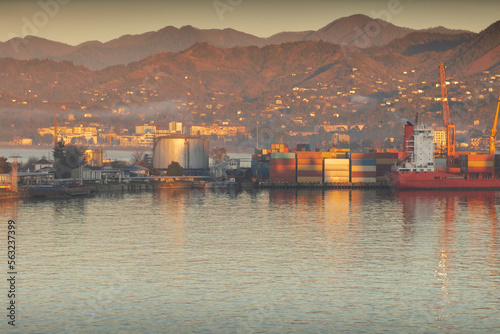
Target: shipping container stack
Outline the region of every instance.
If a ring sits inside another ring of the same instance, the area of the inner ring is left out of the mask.
[[[252,156],[251,168],[253,177],[256,177],[265,180],[269,179],[270,156],[271,150],[269,149],[255,149],[255,153]]]
[[[296,147],[295,151],[310,151],[310,144],[297,144],[297,149]]]
[[[297,183],[323,183],[323,159],[322,152],[296,151],[297,169]]]
[[[295,153],[270,153],[270,182],[276,182],[295,183],[297,175],[296,172],[296,158]]]
[[[286,144],[271,144],[271,153],[288,153],[289,151],[288,145]]]
[[[494,163],[496,158],[492,155],[486,154],[470,154],[466,155],[459,155],[459,164],[461,173],[494,173],[495,171]]]
[[[337,159],[335,158],[324,158],[324,183],[349,183],[350,181],[349,177],[350,171],[350,160],[342,158]]]
[[[376,157],[374,153],[351,153],[351,183],[375,183],[377,171],[376,170]]]
[[[348,159],[349,150],[337,150],[336,151],[322,152],[322,155],[323,159]]]
[[[398,161],[398,152],[394,153],[375,153],[376,167],[376,182],[386,182],[390,179],[392,166]]]

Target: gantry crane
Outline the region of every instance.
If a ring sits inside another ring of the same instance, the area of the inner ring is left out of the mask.
[[[443,113],[444,122],[446,129],[446,142],[447,162],[452,163],[455,156],[455,125],[451,123],[450,118],[447,90],[445,72],[445,66],[441,62],[439,66],[440,71],[441,91],[442,95]]]
[[[495,146],[497,135],[497,124],[500,106],[500,96],[499,94],[499,98],[496,111],[495,117],[493,125],[491,132],[489,144],[489,150],[491,155],[494,155],[495,153]]]

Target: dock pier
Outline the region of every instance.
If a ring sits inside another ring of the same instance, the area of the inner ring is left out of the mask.
[[[369,183],[301,183],[279,182],[274,182],[262,181],[258,183],[260,188],[269,189],[388,189],[392,186],[390,184],[385,182]]]

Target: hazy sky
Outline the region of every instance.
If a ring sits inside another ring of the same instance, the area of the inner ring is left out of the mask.
[[[188,25],[204,29],[216,29],[231,28],[262,37],[267,37],[282,31],[316,30],[339,18],[355,14],[364,14],[374,18],[381,18],[396,25],[417,29],[441,26],[454,29],[463,29],[478,32],[500,19],[500,0],[289,0],[110,0],[0,0],[0,41],[5,41],[17,36],[33,35],[74,45],[91,40],[107,41],[125,34],[138,34],[148,31],[157,30],[169,25],[177,27]]]

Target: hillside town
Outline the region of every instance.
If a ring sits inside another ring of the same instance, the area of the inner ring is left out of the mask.
[[[366,77],[356,68],[352,68],[350,85],[330,85],[318,82],[316,87],[294,87],[289,91],[279,95],[267,96],[255,104],[264,106],[261,110],[249,111],[235,106],[233,93],[213,92],[210,103],[183,102],[176,99],[169,101],[167,106],[151,107],[148,96],[157,96],[158,92],[154,90],[144,93],[147,87],[141,87],[140,92],[115,92],[123,98],[124,105],[106,112],[93,113],[83,104],[80,111],[67,110],[64,104],[52,119],[55,125],[37,128],[37,133],[26,136],[14,135],[10,141],[11,145],[37,146],[51,144],[55,134],[66,144],[77,144],[92,147],[123,148],[152,147],[155,136],[174,133],[200,136],[211,140],[214,146],[243,151],[255,148],[259,138],[261,147],[283,140],[293,145],[302,142],[308,142],[324,150],[332,146],[359,149],[371,149],[375,140],[375,148],[399,148],[402,144],[397,137],[405,119],[413,119],[416,115],[435,130],[435,141],[437,146],[442,145],[444,135],[440,89],[440,84],[415,80],[415,70],[404,71],[401,79],[392,78],[386,81],[376,77]],[[458,149],[481,149],[489,133],[493,109],[483,118],[477,111],[496,100],[497,89],[500,85],[500,74],[494,74],[484,71],[475,85],[450,78],[447,82],[453,119],[457,124]],[[108,99],[107,94],[84,92],[92,101]],[[126,103],[133,104],[139,111],[135,116]],[[31,90],[25,94],[32,96],[31,104],[37,95]],[[13,104],[25,104],[29,102],[13,100]],[[307,68],[303,76],[317,69]],[[396,92],[391,95],[387,91]]]

